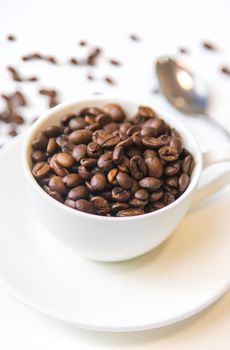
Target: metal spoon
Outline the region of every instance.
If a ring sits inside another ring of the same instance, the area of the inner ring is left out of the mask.
[[[201,80],[196,77],[185,67],[180,63],[173,59],[169,57],[162,57],[158,59],[156,66],[156,71],[160,86],[162,91],[168,100],[175,108],[184,113],[191,114],[195,116],[206,117],[207,120],[220,129],[230,138],[230,133],[223,126],[213,119],[208,116],[207,111],[209,100],[207,89],[205,85]]]

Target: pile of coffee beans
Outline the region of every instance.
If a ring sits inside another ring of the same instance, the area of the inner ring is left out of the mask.
[[[52,125],[43,130],[32,142],[32,173],[39,184],[50,196],[72,208],[88,213],[105,216],[125,217],[147,213],[158,210],[172,203],[187,189],[194,166],[194,159],[190,152],[183,146],[183,142],[178,132],[157,116],[154,110],[146,106],[140,106],[135,117],[128,119],[120,104],[110,103],[101,108],[93,107],[87,107],[74,114],[64,115],[61,120],[61,125]]]

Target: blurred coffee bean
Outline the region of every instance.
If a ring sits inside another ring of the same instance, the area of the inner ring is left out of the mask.
[[[75,118],[71,118],[71,119],[68,124],[70,129],[74,131],[75,130],[79,130],[84,129],[87,124],[85,120],[83,119],[85,118],[77,117]]]
[[[186,174],[191,175],[192,172],[194,167],[194,161],[192,156],[191,155],[187,155],[189,156],[186,156],[182,164],[182,171]]]
[[[92,137],[92,131],[84,129],[82,130],[76,130],[72,132],[69,136],[69,141],[76,145],[81,144],[87,144],[91,141]]]
[[[50,180],[49,183],[49,188],[50,186],[51,190],[53,190],[61,194],[65,194],[67,192],[67,188],[64,183],[62,177],[57,176],[53,176]]]
[[[74,159],[76,162],[80,162],[82,158],[83,159],[86,158],[87,154],[87,146],[84,144],[80,144],[76,146],[75,146],[72,152],[72,155]]]
[[[137,190],[134,194],[134,196],[136,199],[144,201],[148,199],[149,195],[147,191],[143,189],[139,189],[141,190]]]
[[[72,173],[73,174],[69,174],[64,177],[63,178],[63,183],[67,186],[71,188],[74,187],[78,186],[78,185],[82,184],[82,180],[80,176],[78,175],[80,174],[76,174]]]
[[[189,184],[190,180],[188,175],[184,173],[182,173],[179,178],[179,190],[181,193],[185,191],[187,188]]]
[[[75,206],[76,204],[76,209],[83,212],[91,214],[95,214],[95,210],[93,205],[90,201],[83,199],[79,199],[78,201],[77,199]]]
[[[51,125],[53,126],[48,126],[44,131],[44,135],[49,138],[54,137],[56,137],[60,135],[62,131],[62,128],[61,127],[56,125]]]
[[[33,150],[45,151],[47,147],[48,142],[48,138],[44,135],[41,133],[33,140],[32,145]]]
[[[123,110],[120,105],[113,103],[109,103],[111,104],[107,104],[102,108],[104,113],[109,115],[113,121],[118,122],[123,122],[125,118],[125,114]]]
[[[111,152],[107,152],[103,154],[99,157],[97,164],[99,169],[101,169],[103,171],[108,171],[113,168],[114,164],[112,158],[112,154]]]
[[[114,149],[112,158],[114,163],[119,164],[121,164],[123,160],[124,154],[124,148],[122,146],[118,146]]]
[[[93,141],[91,142],[87,145],[87,152],[88,156],[93,158],[97,158],[102,154],[102,150],[99,144]]]
[[[169,162],[173,162],[177,160],[179,158],[179,154],[177,149],[173,147],[168,146],[164,146],[159,149],[159,154],[162,159]]]

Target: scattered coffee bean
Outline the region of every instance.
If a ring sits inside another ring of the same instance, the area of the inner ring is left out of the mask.
[[[224,66],[221,67],[221,72],[227,75],[230,75],[230,67]]]
[[[20,73],[16,70],[16,68],[12,66],[8,66],[7,68],[10,73],[13,80],[19,82],[29,82],[29,81],[33,82],[38,80],[39,79],[35,76],[27,77],[22,77]]]
[[[73,57],[72,56],[69,60],[69,63],[73,65],[79,65],[79,60]]]
[[[133,41],[137,41],[136,42],[140,41],[140,37],[135,34],[130,34],[129,38]]]
[[[122,64],[116,59],[109,59],[109,63],[115,66],[119,66]]]
[[[80,46],[86,46],[87,44],[88,43],[84,40],[80,40],[79,43]]]
[[[187,189],[194,166],[194,160],[190,152],[185,149],[182,139],[176,130],[172,128],[156,115],[155,111],[146,106],[140,106],[137,113],[132,120],[126,121],[126,115],[122,107],[114,103],[109,103],[101,108],[93,107],[87,107],[74,114],[64,115],[61,119],[61,125],[49,125],[33,139],[31,156],[33,164],[32,173],[39,184],[50,196],[73,209],[97,215],[123,217],[147,213],[158,210],[172,203]],[[10,98],[5,98],[6,103],[15,106],[20,106],[23,102],[20,96]],[[50,97],[56,95],[50,90],[43,89],[41,93]]]
[[[212,51],[216,51],[217,49],[215,45],[207,41],[206,41],[202,43],[202,47],[208,50]]]
[[[109,76],[105,76],[104,79],[105,82],[111,85],[114,85],[115,83],[115,82],[113,78]]]
[[[6,39],[9,41],[16,41],[16,36],[14,34],[10,34],[8,35],[7,35]]]
[[[181,53],[184,54],[188,54],[189,53],[188,49],[184,47],[181,47],[177,50]]]

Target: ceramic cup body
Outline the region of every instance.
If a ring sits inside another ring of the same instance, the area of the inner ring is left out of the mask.
[[[156,110],[159,115],[168,123],[179,131],[182,137],[186,148],[193,154],[195,161],[195,167],[191,179],[190,184],[185,193],[173,203],[155,212],[137,216],[124,218],[108,217],[103,217],[81,212],[68,207],[50,197],[37,183],[31,173],[31,144],[36,135],[48,125],[59,124],[61,116],[68,113],[73,113],[86,106],[94,106],[101,107],[107,103],[112,102],[120,104],[124,109],[128,116],[132,116],[136,113],[138,105],[144,105],[144,101],[135,101],[116,98],[108,96],[95,96],[87,99],[82,99],[73,103],[65,104],[56,107],[47,112],[44,116],[34,123],[24,141],[22,159],[22,164],[25,176],[25,182],[27,190],[27,199],[42,222],[54,236],[56,236],[60,241],[74,249],[81,255],[87,258],[100,261],[119,261],[129,259],[141,255],[157,246],[169,236],[185,215],[189,207],[201,173],[202,167],[202,156],[199,147],[190,132],[177,120],[155,108],[154,104],[145,103]]]

